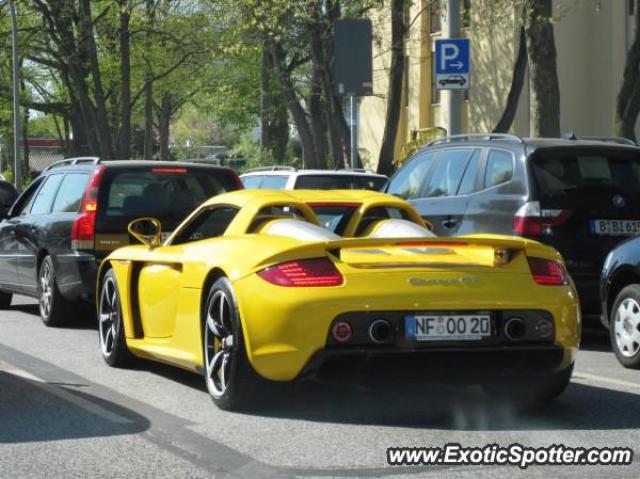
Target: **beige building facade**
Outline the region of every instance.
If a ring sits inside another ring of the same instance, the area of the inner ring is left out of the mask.
[[[561,101],[561,128],[563,132],[573,131],[579,136],[607,136],[613,134],[614,108],[622,77],[627,50],[632,34],[632,18],[627,0],[556,0],[554,4],[557,63]],[[462,127],[465,132],[491,131],[502,114],[509,89],[519,41],[520,17],[518,1],[492,0],[466,0],[467,13],[463,19],[465,36],[471,39],[471,74],[470,87],[462,108]],[[405,51],[405,75],[403,85],[403,103],[394,159],[399,160],[406,156],[413,138],[425,139],[430,128],[446,127],[448,113],[440,101],[444,94],[435,90],[433,83],[434,41],[441,36],[441,28],[446,20],[445,1],[415,0],[406,13],[406,21],[409,26]],[[373,167],[377,164],[384,128],[390,56],[390,13],[387,5],[372,16],[374,33],[373,48],[373,73],[374,95],[363,99],[360,108],[359,148],[366,165]],[[524,137],[529,136],[529,94],[527,77],[511,132]]]

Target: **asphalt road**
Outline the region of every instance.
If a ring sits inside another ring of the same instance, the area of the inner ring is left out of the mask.
[[[623,370],[611,353],[605,336],[589,335],[584,342],[572,383],[562,397],[539,412],[519,413],[491,402],[476,389],[434,385],[421,395],[392,391],[385,396],[358,389],[307,384],[292,388],[286,395],[251,414],[226,413],[213,406],[200,376],[166,366],[141,361],[134,370],[109,369],[100,358],[95,324],[52,330],[41,324],[34,301],[19,297],[10,311],[0,311],[0,478],[125,477],[137,478],[224,477],[443,477],[640,477],[640,371]],[[525,472],[513,466],[386,466],[386,449],[395,446],[440,446],[453,442],[469,446],[520,443],[526,446],[564,445],[585,447],[622,446],[634,448],[636,457],[630,466],[530,466]]]

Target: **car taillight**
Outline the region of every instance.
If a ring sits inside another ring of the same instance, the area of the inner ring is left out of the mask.
[[[343,277],[329,258],[313,258],[282,263],[265,269],[257,273],[262,278],[270,283],[281,286],[294,287],[303,287],[307,286],[312,287],[338,286],[343,283]]]
[[[153,168],[150,170],[154,173],[173,174],[185,174],[189,171],[185,168],[173,168],[159,167],[157,168]]]
[[[535,282],[541,285],[560,286],[569,284],[569,276],[565,269],[562,265],[555,261],[541,258],[529,257],[528,260],[529,265],[532,276]]]
[[[233,173],[234,180],[238,189],[245,189],[244,185],[240,177],[235,173]]]
[[[80,250],[93,249],[94,247],[96,217],[98,205],[97,200],[100,183],[105,169],[105,165],[99,165],[94,171],[90,179],[82,201],[80,213],[72,225],[71,244],[71,248],[75,250]]]
[[[558,226],[566,222],[573,212],[571,210],[557,209],[540,209],[540,203],[536,201],[526,203],[518,209],[513,219],[513,230],[515,234],[536,236],[543,235],[551,235],[553,227]]]

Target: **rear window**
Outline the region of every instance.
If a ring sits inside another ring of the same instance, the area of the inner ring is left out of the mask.
[[[266,175],[268,176],[264,176],[262,182],[260,186],[261,189],[274,189],[279,190],[285,188],[288,178],[287,176],[272,176]]]
[[[252,189],[259,188],[262,178],[262,176],[248,176],[241,178],[243,185],[246,189]]]
[[[594,155],[574,155],[570,153],[553,153],[533,158],[533,169],[536,182],[542,193],[553,196],[560,195],[567,195],[573,192],[577,192],[593,190],[609,190],[614,189],[634,196],[640,188],[640,157],[634,156]]]
[[[378,191],[386,184],[386,178],[382,177],[361,175],[300,175],[297,179],[294,189],[318,189],[322,190],[345,189],[361,189]]]
[[[342,205],[338,204],[334,205],[326,204],[318,205],[310,204],[310,206],[316,215],[321,226],[336,234],[341,235],[348,224],[354,212],[358,209],[360,205]]]
[[[216,171],[190,170],[179,168],[155,168],[151,170],[115,170],[110,177],[101,191],[99,214],[102,218],[112,219],[151,216],[165,222],[175,223],[180,221],[197,206],[209,198],[228,191],[237,189],[232,176]]]

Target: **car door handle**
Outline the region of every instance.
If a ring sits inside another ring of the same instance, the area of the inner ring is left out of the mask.
[[[457,220],[452,217],[449,217],[442,221],[442,224],[445,228],[450,229],[454,228],[457,224],[458,223]]]

